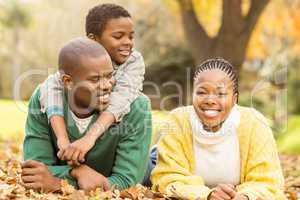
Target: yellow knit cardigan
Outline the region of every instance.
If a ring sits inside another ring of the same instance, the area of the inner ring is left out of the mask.
[[[237,192],[247,195],[250,200],[254,200],[258,198],[282,200],[286,199],[283,192],[284,181],[278,155],[275,141],[271,130],[268,126],[265,118],[258,112],[254,109],[238,106],[241,115],[240,124],[237,131],[239,141],[241,158],[240,185],[236,186]],[[169,195],[183,199],[206,199],[211,189],[205,186],[203,179],[199,176],[194,175],[195,164],[192,144],[192,131],[189,117],[192,106],[188,106],[177,109],[170,113],[168,126],[163,132],[162,138],[158,144],[158,162],[152,173],[151,178],[154,188]]]

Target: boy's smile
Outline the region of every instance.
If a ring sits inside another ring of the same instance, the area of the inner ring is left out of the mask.
[[[107,22],[101,35],[102,36],[97,36],[95,37],[96,41],[97,41],[104,46],[104,47],[108,52],[113,61],[117,63],[117,64],[121,64],[125,62],[127,60],[131,53],[134,43],[133,44],[134,32],[133,23],[131,18],[129,17],[118,17],[120,18],[111,19]]]

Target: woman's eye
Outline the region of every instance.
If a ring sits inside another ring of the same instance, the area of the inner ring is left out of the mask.
[[[195,94],[199,95],[205,95],[205,92],[200,91]]]
[[[218,93],[218,96],[226,96],[228,94],[226,93]]]

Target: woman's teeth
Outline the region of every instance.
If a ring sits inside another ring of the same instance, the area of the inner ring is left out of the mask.
[[[219,111],[215,110],[204,110],[204,112],[205,116],[210,117],[216,117],[219,113]]]

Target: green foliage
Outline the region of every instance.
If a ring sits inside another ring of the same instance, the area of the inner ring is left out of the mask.
[[[0,8],[2,11],[0,14],[0,23],[1,23],[5,26],[10,28],[15,27],[25,27],[29,25],[30,21],[30,17],[29,12],[27,8],[21,4],[19,0],[12,0],[8,1],[4,1],[1,5],[0,3]]]
[[[287,130],[279,134],[279,136],[277,140],[278,146],[278,148],[280,152],[289,153],[295,153],[300,154],[300,115],[294,115],[290,117],[289,118],[288,123]]]

